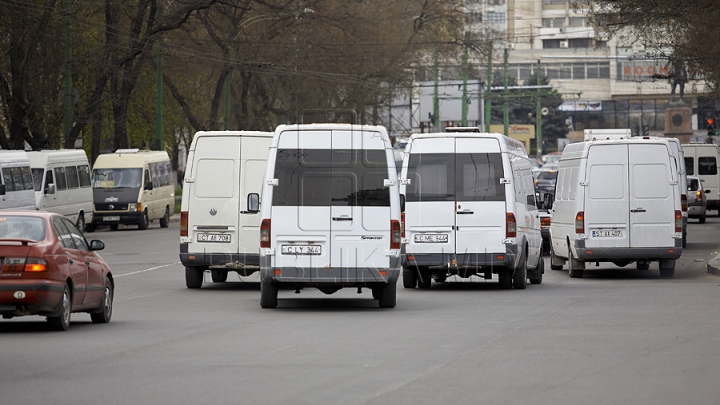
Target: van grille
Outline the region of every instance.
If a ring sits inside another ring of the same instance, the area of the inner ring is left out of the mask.
[[[100,211],[124,211],[128,209],[128,204],[126,203],[96,203],[95,206],[95,210]]]

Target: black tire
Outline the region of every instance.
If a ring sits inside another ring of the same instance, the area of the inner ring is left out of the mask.
[[[584,262],[577,260],[573,257],[572,251],[569,247],[568,256],[569,277],[574,278],[582,278],[584,271]]]
[[[165,213],[163,217],[161,218],[159,222],[161,228],[168,228],[170,219],[169,209],[170,208],[166,207]]]
[[[109,229],[113,231],[119,230],[118,229],[119,225],[117,224],[111,224],[110,226],[109,224]]]
[[[48,316],[47,319],[49,326],[52,330],[61,331],[66,331],[69,327],[72,309],[72,300],[69,287],[65,284],[60,304],[60,314],[56,316]]]
[[[276,308],[278,304],[278,284],[262,281],[261,282],[261,304],[260,302],[262,308]]]
[[[530,280],[531,284],[538,285],[542,283],[544,270],[544,261],[542,257],[540,255],[539,259],[536,270],[537,270],[538,277],[536,278],[531,278]]]
[[[371,287],[371,290],[373,299],[378,300],[379,300],[381,292],[380,291],[380,287]]]
[[[212,281],[218,283],[222,283],[226,282],[228,277],[228,273],[227,271],[219,270],[211,270],[211,275]]]
[[[111,319],[112,315],[114,292],[114,286],[109,277],[105,277],[105,289],[101,301],[100,305],[97,311],[90,314],[93,323],[109,323]]]
[[[147,211],[143,211],[143,214],[138,225],[138,229],[142,230],[146,230],[148,228],[149,224],[149,218],[148,216]]]
[[[394,308],[396,305],[396,283],[392,282],[385,285],[378,287],[379,291],[378,304],[380,308]]]
[[[202,287],[203,281],[204,271],[202,268],[194,267],[185,267],[185,272],[186,284],[187,288],[192,289],[198,289]]]
[[[417,274],[415,269],[411,268],[403,267],[403,287],[405,288],[414,289],[417,285]]]
[[[96,228],[96,225],[92,224],[86,224],[85,228],[85,232],[91,233],[95,232]]]
[[[446,282],[447,274],[443,273],[435,273],[433,276],[433,280],[438,283],[444,283]]]
[[[526,289],[527,285],[527,279],[528,275],[527,268],[527,256],[525,253],[521,258],[518,266],[515,270],[513,274],[513,281],[512,281],[514,289]]]
[[[648,270],[650,266],[650,262],[644,261],[638,261],[636,265],[637,270]]]
[[[702,224],[706,223],[706,215],[703,215],[703,216],[699,218],[699,223]]]
[[[430,289],[432,280],[431,273],[428,269],[420,269],[418,270],[417,279],[418,287],[422,289]]]
[[[562,270],[564,266],[560,265],[556,265],[552,263],[557,260],[555,255],[554,250],[551,245],[550,251],[550,255],[551,257],[550,266],[551,270]]]
[[[498,274],[499,286],[500,289],[511,289],[512,287],[512,280],[511,273],[509,269],[501,269]]]
[[[659,269],[661,277],[665,278],[669,278],[674,276],[675,266],[675,260],[671,259],[661,259],[659,262]]]
[[[76,227],[83,233],[84,233],[86,226],[85,220],[84,217],[84,213],[80,213],[80,215],[78,215],[78,220],[77,218]]]
[[[685,248],[687,243],[687,234],[685,230],[682,235],[682,247]]]

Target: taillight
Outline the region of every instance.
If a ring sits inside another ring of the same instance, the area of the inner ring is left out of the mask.
[[[687,212],[688,208],[688,199],[686,194],[682,194],[681,197],[681,207],[683,212]]]
[[[401,213],[401,234],[404,239],[405,236],[405,212]]]
[[[44,259],[40,258],[28,258],[25,264],[24,269],[25,272],[42,272],[47,270],[47,263]]]
[[[512,238],[516,237],[517,231],[517,226],[515,217],[513,213],[508,212],[507,214],[506,212],[506,237],[508,238]]]
[[[180,225],[180,236],[183,237],[187,237],[188,235],[188,213],[187,211],[183,211],[181,212]]]
[[[271,219],[263,219],[261,223],[260,232],[260,248],[270,248],[271,244],[270,242],[271,228]]]
[[[682,232],[682,214],[680,210],[676,210],[675,213],[675,232]]]
[[[575,232],[578,234],[584,234],[584,227],[585,229],[584,222],[584,211],[583,213],[582,211],[577,213],[575,220]]]
[[[402,234],[400,222],[397,220],[391,220],[391,238],[390,249],[400,249],[401,246]]]
[[[34,272],[42,272],[47,270],[47,262],[41,258],[37,258],[7,257],[2,260],[2,271],[6,273]]]
[[[551,218],[549,217],[542,217],[540,218],[541,226],[542,228],[546,228],[550,227],[551,223]]]
[[[695,201],[698,202],[702,201],[702,192],[701,190],[697,190],[696,193]]]

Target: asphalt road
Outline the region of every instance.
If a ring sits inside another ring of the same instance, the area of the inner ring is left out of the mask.
[[[86,236],[104,240],[108,248],[101,253],[114,271],[117,286],[113,319],[108,325],[93,325],[88,314],[74,314],[68,332],[48,332],[43,318],[31,317],[0,321],[0,404],[543,404],[719,404],[720,388],[720,278],[706,273],[706,261],[719,250],[720,217],[711,217],[702,226],[691,219],[688,246],[678,263],[674,279],[661,279],[655,262],[648,272],[602,264],[600,271],[589,265],[583,279],[570,279],[566,271],[550,271],[548,260],[543,285],[529,285],[527,290],[499,290],[494,282],[434,284],[431,290],[399,290],[396,309],[379,309],[368,291],[343,290],[328,297],[315,290],[281,291],[279,309],[261,310],[258,284],[232,275],[226,284],[211,284],[209,274],[201,290],[185,289],[184,270],[178,259],[178,223],[161,230],[154,223],[147,232],[125,227],[115,232],[102,230]]]

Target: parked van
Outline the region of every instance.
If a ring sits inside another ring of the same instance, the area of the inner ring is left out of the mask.
[[[33,178],[35,194],[36,209],[62,214],[72,221],[81,230],[85,229],[86,221],[92,222],[93,204],[93,195],[91,185],[90,167],[85,150],[62,150],[33,151],[27,152],[31,167]]]
[[[465,131],[461,133],[443,133],[415,134],[411,136],[401,173],[401,193],[406,197],[406,209],[404,214],[405,236],[405,252],[402,259],[403,273],[403,287],[408,288],[430,288],[432,278],[437,282],[445,282],[447,276],[458,275],[463,278],[478,276],[488,280],[496,278],[502,288],[526,288],[528,277],[534,285],[541,283],[544,267],[541,251],[542,245],[540,222],[532,173],[532,164],[522,143],[500,134],[484,133],[472,133]]]
[[[285,286],[299,290],[305,287],[315,287],[324,293],[331,294],[344,287],[370,288],[380,307],[394,307],[396,303],[396,284],[400,274],[401,210],[396,168],[389,138],[384,127],[341,124],[310,124],[306,125],[281,125],[276,129],[270,149],[262,192],[260,243],[261,289],[261,307],[266,308],[277,307],[278,287]]]
[[[585,142],[571,144],[565,147],[560,162],[550,230],[552,243],[551,260],[552,269],[560,270],[567,261],[571,278],[582,277],[586,262],[610,262],[622,267],[636,261],[638,269],[648,269],[650,261],[659,261],[660,276],[671,277],[674,273],[675,261],[682,254],[682,209],[681,196],[679,175],[668,140],[657,138],[630,138],[628,131],[603,132],[600,136],[597,130],[585,130]]]
[[[0,150],[0,170],[2,175],[0,177],[0,210],[35,210],[35,199],[32,175],[30,169],[30,163],[27,154],[24,150]]]
[[[92,223],[86,226],[86,231],[93,232],[97,226],[109,225],[111,230],[116,230],[119,224],[136,225],[142,230],[147,229],[151,221],[158,220],[162,228],[168,228],[169,218],[175,207],[174,189],[175,183],[168,154],[164,151],[141,151],[137,149],[122,149],[110,154],[102,154],[97,158],[93,168],[92,181],[94,207]]]
[[[248,276],[259,270],[259,241],[260,215],[256,208],[253,212],[247,208],[254,201],[248,201],[248,194],[254,194],[255,202],[262,189],[262,182],[267,160],[267,156],[273,133],[245,131],[196,132],[188,154],[181,208],[180,258],[185,268],[187,288],[201,288],[205,269],[210,270],[213,282],[225,282],[231,270],[242,276]]]
[[[720,156],[720,146],[713,144],[708,144],[693,143],[681,145],[685,155],[685,159],[688,175],[693,175],[699,177],[702,181],[702,188],[706,190],[707,206],[707,210],[717,210],[720,217],[720,173],[718,170],[718,160]]]

